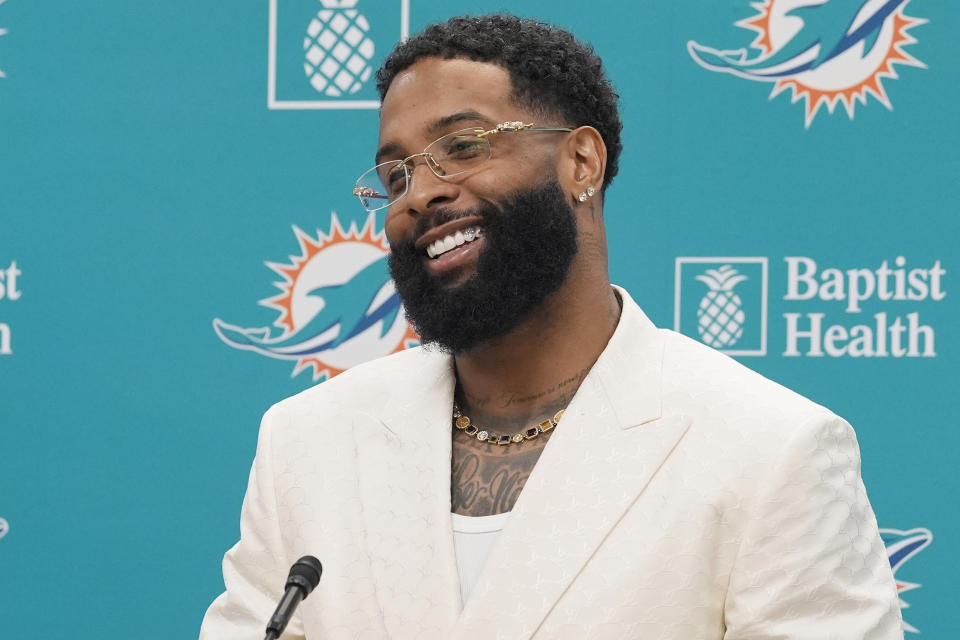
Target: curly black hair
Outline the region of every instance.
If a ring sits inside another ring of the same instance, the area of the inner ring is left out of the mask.
[[[607,162],[603,183],[604,190],[618,172],[618,160],[622,147],[620,137],[622,126],[617,107],[618,96],[604,73],[602,62],[590,46],[578,41],[566,30],[534,20],[503,14],[453,17],[445,23],[430,25],[421,33],[399,44],[387,58],[377,73],[377,88],[382,99],[397,75],[424,57],[461,58],[495,64],[509,71],[512,84],[512,96],[516,104],[542,114],[560,117],[570,126],[593,126],[601,135],[607,150]]]

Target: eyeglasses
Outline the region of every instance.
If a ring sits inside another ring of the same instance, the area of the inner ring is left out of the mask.
[[[427,146],[423,152],[409,156],[401,160],[393,160],[379,164],[364,173],[357,179],[353,192],[367,211],[374,212],[390,206],[406,194],[412,179],[415,159],[423,156],[424,162],[437,177],[444,179],[459,175],[480,165],[492,157],[490,138],[493,134],[525,131],[558,132],[571,132],[571,128],[555,127],[539,127],[518,121],[501,123],[493,129],[467,128],[444,135]]]

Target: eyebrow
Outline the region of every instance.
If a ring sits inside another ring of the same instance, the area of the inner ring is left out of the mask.
[[[441,135],[442,131],[455,124],[468,121],[481,123],[488,126],[493,126],[493,121],[478,112],[471,110],[465,110],[438,119],[433,122],[427,127],[426,132],[430,135]],[[392,155],[400,155],[404,152],[399,144],[391,142],[387,142],[380,147],[377,152],[375,158],[375,164],[380,164],[385,157]]]
[[[379,165],[383,161],[384,157],[394,155],[402,155],[400,152],[400,145],[390,142],[381,146],[378,150],[375,156],[375,165]]]
[[[446,116],[435,121],[427,128],[427,132],[433,135],[440,135],[443,130],[454,124],[466,121],[480,122],[486,124],[493,124],[490,119],[475,111],[471,110],[467,110]]]

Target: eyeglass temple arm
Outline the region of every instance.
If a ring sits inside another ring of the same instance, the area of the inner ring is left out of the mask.
[[[485,131],[478,131],[476,135],[482,138],[495,133],[520,131],[524,130],[535,131],[562,131],[569,132],[573,130],[565,127],[538,127],[531,123],[524,123],[521,121],[515,121],[511,122],[506,122],[499,124],[493,129]]]
[[[354,187],[352,194],[355,196],[367,198],[379,199],[383,199],[385,200],[389,199],[389,195],[383,195],[368,187]]]

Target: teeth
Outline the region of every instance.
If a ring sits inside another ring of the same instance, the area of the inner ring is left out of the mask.
[[[482,230],[478,227],[471,227],[447,236],[432,243],[426,249],[426,253],[430,258],[434,258],[456,247],[473,241],[482,236]]]

